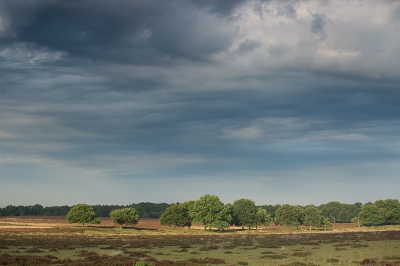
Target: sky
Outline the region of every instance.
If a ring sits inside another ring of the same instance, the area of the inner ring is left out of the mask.
[[[205,194],[216,194],[225,204],[241,198],[253,199],[257,205],[272,204],[321,204],[333,201],[347,203],[366,202],[390,198],[400,199],[400,2],[395,0],[168,0],[85,0],[81,1],[43,0],[0,1],[0,206],[40,204],[44,206],[73,205],[78,203],[120,205],[142,202],[170,203],[196,199]]]

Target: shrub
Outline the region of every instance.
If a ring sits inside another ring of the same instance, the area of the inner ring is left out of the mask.
[[[331,263],[339,263],[339,259],[331,258],[329,259],[327,259],[326,262]]]
[[[377,265],[378,263],[378,261],[374,259],[368,258],[363,259],[360,263],[362,265]]]
[[[304,257],[308,256],[312,254],[312,252],[306,251],[297,251],[299,252],[295,252],[291,255],[293,256]]]

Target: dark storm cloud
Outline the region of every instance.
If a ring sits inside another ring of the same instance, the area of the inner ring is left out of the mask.
[[[224,16],[231,15],[235,10],[238,7],[242,4],[248,1],[246,0],[191,0],[191,2],[199,6],[200,7],[205,9],[212,13],[216,13],[216,14]]]
[[[36,43],[57,50],[68,52],[69,56],[74,57],[86,58],[97,61],[107,60],[131,64],[158,64],[169,63],[175,59],[184,58],[192,60],[204,60],[209,56],[229,47],[233,33],[228,31],[222,34],[214,29],[212,23],[204,23],[190,4],[179,1],[133,1],[118,1],[113,3],[106,1],[86,1],[81,4],[74,1],[68,2],[59,1],[57,2],[38,2],[35,7],[33,3],[31,13],[26,9],[20,10],[21,2],[15,2],[2,13],[7,13],[10,26],[4,35],[17,41]],[[223,14],[223,10],[231,10],[240,3],[204,3],[214,12]],[[26,14],[27,18],[19,21],[19,13]]]
[[[11,168],[20,165],[32,170],[32,179],[47,175],[56,178],[66,172],[65,177],[77,176],[83,179],[90,175],[107,181],[144,178],[161,180],[214,179],[226,184],[226,180],[238,182],[243,177],[253,180],[276,180],[264,185],[278,191],[285,182],[307,182],[329,171],[331,177],[353,179],[358,171],[365,173],[365,181],[374,180],[372,174],[388,168],[387,176],[395,176],[399,158],[398,138],[400,106],[398,60],[399,51],[395,15],[398,9],[394,1],[379,6],[389,18],[387,22],[378,19],[364,20],[364,16],[374,16],[374,4],[368,3],[362,10],[358,3],[346,1],[348,9],[337,8],[344,3],[309,1],[113,1],[88,1],[13,1],[0,3],[0,157],[0,176],[19,176],[20,172]]]

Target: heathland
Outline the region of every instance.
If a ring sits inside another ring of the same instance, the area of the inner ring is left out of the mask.
[[[108,218],[100,218],[102,223],[83,227],[77,224],[68,224],[66,217],[39,217],[0,217],[0,265],[131,265],[138,261],[148,261],[155,265],[213,265],[217,264],[234,265],[389,265],[400,265],[400,226],[361,227],[350,223],[335,223],[327,231],[316,228],[310,231],[308,227],[301,226],[297,229],[293,227],[269,225],[250,230],[243,230],[239,227],[232,227],[228,230],[204,230],[201,224],[192,226],[190,230],[186,228],[172,229],[166,226],[161,226],[157,219],[142,219],[134,226],[125,226],[121,229]]]

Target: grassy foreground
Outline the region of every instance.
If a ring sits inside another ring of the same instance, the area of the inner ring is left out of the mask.
[[[22,220],[20,224],[0,221],[0,265],[130,265],[139,260],[151,262],[155,265],[214,265],[218,264],[233,265],[384,265],[400,265],[400,231],[396,228],[388,227],[383,231],[372,230],[362,231],[344,231],[336,230],[331,232],[300,230],[255,230],[215,232],[182,229],[176,230],[161,228],[126,228],[122,230],[111,225],[87,227],[67,226],[62,224],[42,223],[42,227]]]

